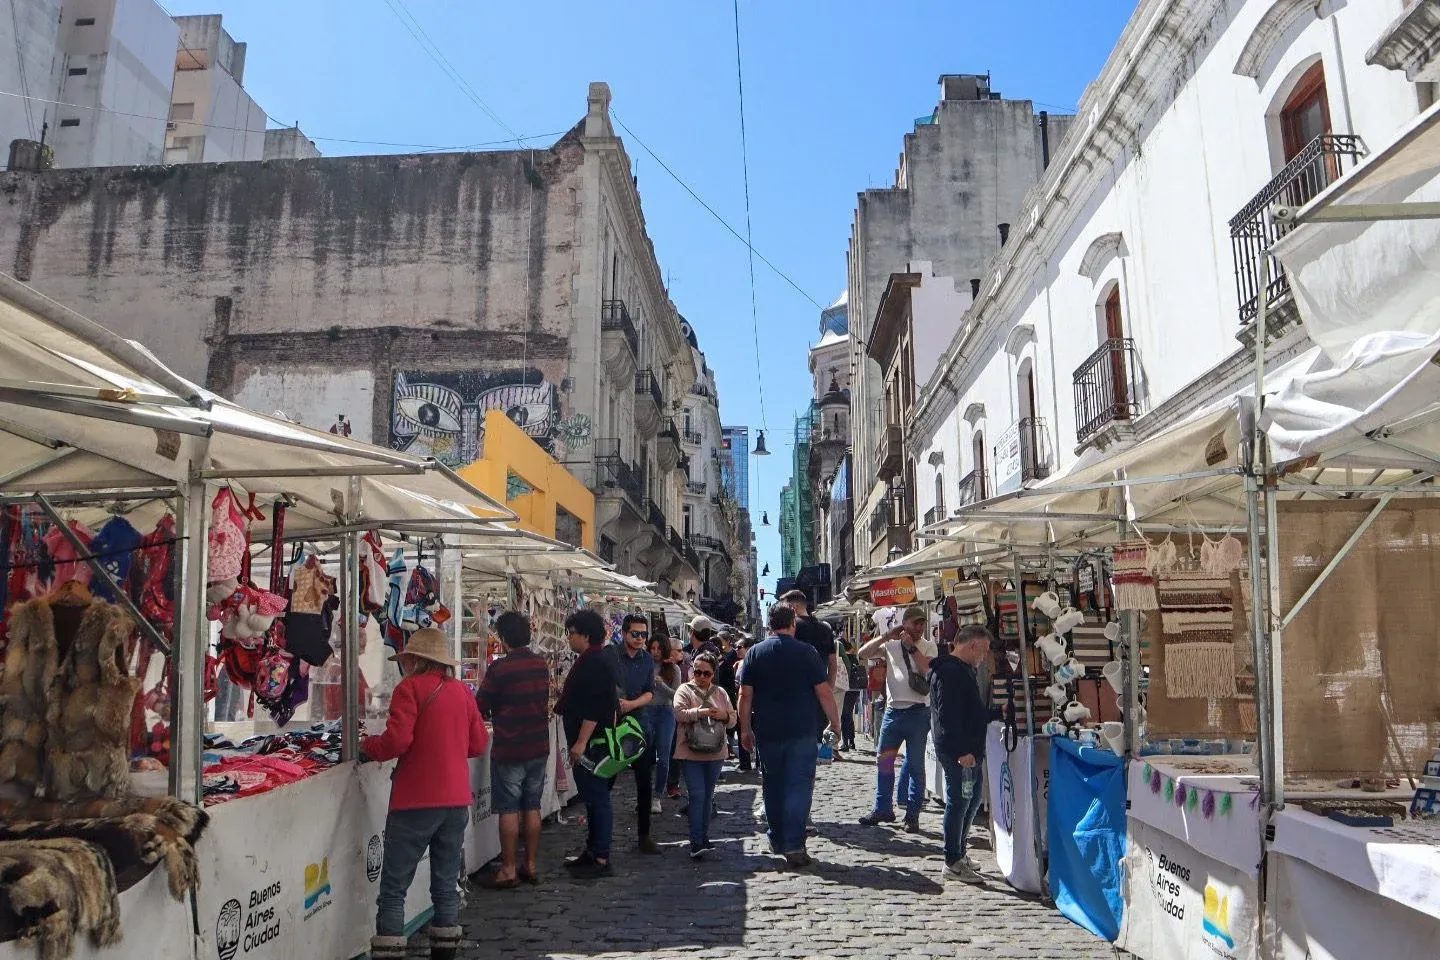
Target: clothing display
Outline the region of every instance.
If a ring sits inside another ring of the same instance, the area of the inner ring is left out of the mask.
[[[88,585],[92,577],[92,570],[88,564],[78,559],[82,554],[58,528],[52,526],[44,536],[43,541],[54,566],[52,582],[57,584],[72,580]],[[67,526],[86,550],[90,550],[95,533],[77,521],[69,521]]]
[[[36,947],[40,960],[65,960],[73,954],[77,938],[84,935],[95,947],[106,947],[119,942],[122,936],[117,886],[110,861],[98,845],[79,839],[39,840],[0,842],[0,876],[4,877],[7,919],[21,947]]]
[[[40,598],[14,607],[9,612],[10,640],[0,692],[4,706],[3,726],[0,730],[0,782],[14,782],[21,789],[55,801],[94,796],[117,797],[129,791],[128,749],[132,707],[141,682],[126,673],[125,644],[136,626],[121,607],[99,600],[86,601],[88,594],[78,585],[70,595]]]
[[[316,725],[306,730],[252,737],[236,745],[218,733],[205,736],[203,792],[206,806],[260,794],[314,775],[338,764],[341,756],[340,730],[339,722]]]

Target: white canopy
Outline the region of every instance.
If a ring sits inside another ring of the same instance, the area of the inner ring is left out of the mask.
[[[1440,368],[1432,362],[1440,351],[1440,148],[1440,107],[1439,103],[1421,114],[1390,146],[1368,158],[1299,210],[1277,212],[1297,225],[1273,248],[1284,266],[1306,330],[1324,353],[1268,405],[1265,421],[1275,457],[1280,461],[1302,458],[1349,441],[1426,409],[1440,392]]]
[[[0,439],[7,456],[0,478],[0,495],[85,490],[114,492],[172,488],[197,476],[273,497],[284,495],[294,504],[288,523],[295,533],[310,525],[317,530],[343,522],[470,524],[515,517],[513,512],[465,482],[441,464],[251,412],[183,380],[138,345],[120,338],[0,273]]]

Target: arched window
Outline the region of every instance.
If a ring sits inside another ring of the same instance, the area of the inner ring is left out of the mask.
[[[1130,419],[1130,388],[1126,360],[1128,355],[1124,348],[1125,330],[1120,295],[1120,287],[1117,282],[1110,291],[1104,303],[1103,311],[1106,341],[1109,346],[1109,369],[1102,372],[1108,374],[1112,388],[1106,392],[1113,404],[1111,415],[1112,419]]]
[[[1331,126],[1323,62],[1318,61],[1299,78],[1279,114],[1283,156],[1286,163],[1290,162],[1315,138],[1331,132]]]

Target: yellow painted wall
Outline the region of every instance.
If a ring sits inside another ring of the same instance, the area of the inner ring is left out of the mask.
[[[467,481],[498,500],[506,502],[508,473],[513,473],[535,489],[531,492],[508,501],[507,505],[519,515],[518,528],[552,538],[556,535],[556,506],[562,507],[579,520],[581,527],[581,546],[593,551],[595,547],[595,497],[589,489],[553,458],[499,409],[486,412],[483,458],[458,471]]]

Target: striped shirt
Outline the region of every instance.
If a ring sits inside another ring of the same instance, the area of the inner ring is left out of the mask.
[[[550,750],[548,704],[550,685],[549,669],[545,660],[525,646],[514,650],[489,666],[477,694],[477,703],[482,715],[494,722],[491,759],[494,763],[519,763],[545,757]]]

